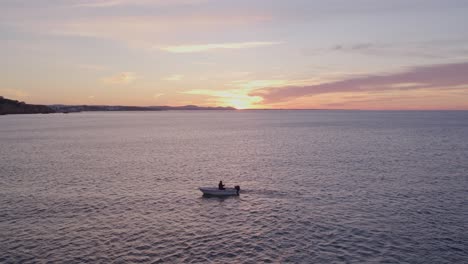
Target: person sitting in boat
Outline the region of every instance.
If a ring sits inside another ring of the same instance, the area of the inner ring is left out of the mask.
[[[222,181],[220,181],[218,185],[219,190],[225,190],[224,185]]]

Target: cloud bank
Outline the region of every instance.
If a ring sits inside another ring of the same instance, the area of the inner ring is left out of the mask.
[[[267,104],[289,101],[299,97],[310,96],[321,94],[347,92],[345,93],[356,92],[374,92],[396,90],[402,91],[420,89],[445,89],[468,88],[468,62],[463,63],[445,64],[417,67],[404,72],[382,75],[374,75],[354,78],[338,81],[305,86],[266,87],[252,91],[249,96],[259,96],[263,98],[262,103]]]
[[[144,5],[148,6],[175,5],[185,5],[196,4],[206,2],[209,0],[173,0],[169,1],[165,0],[84,0],[86,1],[81,0],[79,1],[75,1],[74,5],[71,6],[76,7],[99,8],[105,8],[123,6],[127,6]]]
[[[218,43],[214,44],[192,45],[183,45],[171,46],[160,48],[165,51],[176,53],[184,53],[201,52],[219,49],[237,49],[252,48],[264,46],[268,46],[272,45],[279,44],[279,42],[236,42],[232,43]]]

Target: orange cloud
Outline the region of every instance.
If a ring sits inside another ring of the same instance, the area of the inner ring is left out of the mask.
[[[115,75],[107,77],[101,79],[102,82],[106,84],[128,84],[134,81],[137,77],[135,73],[133,72],[122,72]]]

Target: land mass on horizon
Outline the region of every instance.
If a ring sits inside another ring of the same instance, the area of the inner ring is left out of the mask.
[[[54,113],[57,112],[53,109],[45,105],[25,104],[27,103],[15,100],[7,99],[1,96],[0,97],[0,115],[13,114],[33,114],[40,113],[45,114],[50,113]]]
[[[5,98],[0,95],[0,115],[13,114],[33,114],[40,113],[44,114],[53,113],[70,113],[92,111],[154,111],[177,110],[237,110],[233,107],[203,107],[194,105],[178,106],[124,106],[116,105],[112,106],[106,105],[64,105],[60,104],[48,105],[42,105],[28,104],[15,100]]]

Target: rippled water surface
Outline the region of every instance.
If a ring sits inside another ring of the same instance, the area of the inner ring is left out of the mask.
[[[0,262],[121,263],[364,263],[468,263],[468,112],[275,111],[168,111],[164,112],[135,112],[0,116]],[[202,197],[198,186],[215,186],[220,179],[230,186],[238,184],[242,187],[241,196],[225,199]]]

